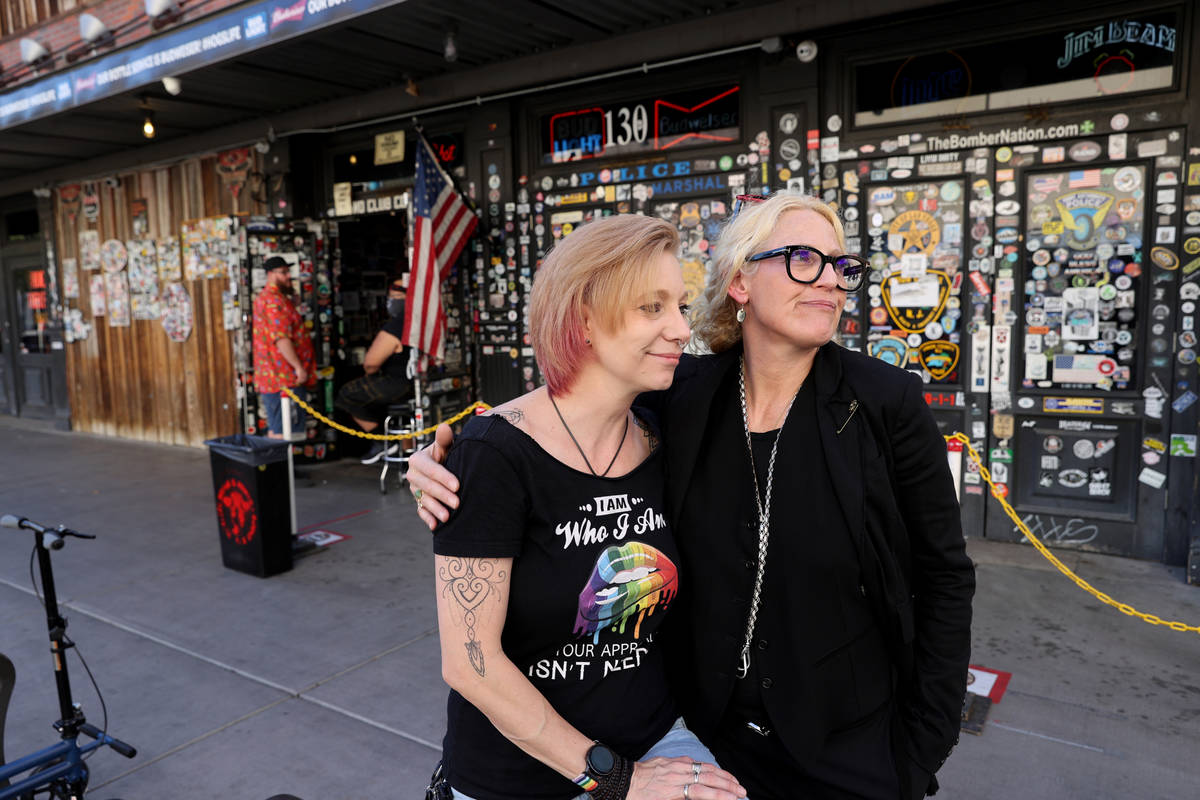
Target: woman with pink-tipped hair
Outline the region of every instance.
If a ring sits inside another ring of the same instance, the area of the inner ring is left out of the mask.
[[[660,220],[626,215],[585,224],[554,249],[539,271],[531,299],[530,330],[546,385],[468,422],[447,463],[460,482],[462,502],[433,538],[443,676],[451,688],[442,767],[453,797],[474,800],[618,798],[637,800],[735,800],[745,793],[682,723],[667,684],[664,655],[657,633],[689,578],[678,569],[678,550],[665,517],[663,457],[653,416],[632,406],[635,396],[668,387],[689,334],[675,228]]]

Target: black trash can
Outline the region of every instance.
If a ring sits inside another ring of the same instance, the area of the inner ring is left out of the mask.
[[[205,441],[209,447],[223,565],[229,568],[261,577],[265,577],[290,570],[293,565],[287,454],[288,442],[252,435],[238,434]]]

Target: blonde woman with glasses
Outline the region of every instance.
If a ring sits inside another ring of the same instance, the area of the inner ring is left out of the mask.
[[[666,450],[668,519],[677,532],[683,571],[704,591],[682,594],[668,627],[672,684],[688,725],[756,799],[857,798],[914,800],[938,789],[935,776],[957,740],[969,655],[974,569],[965,551],[958,506],[942,440],[917,375],[841,347],[833,340],[848,293],[862,287],[869,267],[861,257],[846,253],[842,225],[833,209],[813,197],[782,193],[766,198],[745,198],[722,234],[692,332],[713,354],[682,359],[669,390],[638,401],[659,410]],[[420,496],[420,515],[432,529],[447,518],[459,484],[437,464],[450,444],[449,430],[412,464],[409,477]]]

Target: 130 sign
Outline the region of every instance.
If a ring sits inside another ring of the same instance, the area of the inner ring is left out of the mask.
[[[697,90],[674,93],[670,96],[644,99],[626,103],[614,108],[595,106],[555,113],[543,117],[542,163],[558,163],[651,150],[662,150],[673,147],[735,141],[740,137],[739,87],[732,88]]]
[[[614,138],[613,119],[613,111],[605,111],[606,141],[608,145],[624,145],[635,141],[641,143],[646,141],[649,125],[649,115],[645,106],[640,104],[633,107],[632,112],[629,107],[621,106],[616,112],[618,121],[619,131]]]
[[[605,153],[615,146],[645,143],[649,134],[649,112],[644,104],[638,104],[632,107],[622,106],[615,110],[596,108],[561,113],[553,116],[550,121],[553,161],[557,163],[596,157]]]

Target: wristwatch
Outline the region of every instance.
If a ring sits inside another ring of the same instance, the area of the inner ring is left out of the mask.
[[[590,794],[596,792],[607,780],[613,773],[618,763],[618,759],[616,755],[611,749],[597,741],[593,741],[592,745],[585,754],[585,765],[584,772],[574,779],[575,783],[586,792]]]
[[[586,767],[585,772],[598,781],[602,781],[611,774],[617,763],[617,756],[609,747],[597,741],[588,749],[585,758]]]

